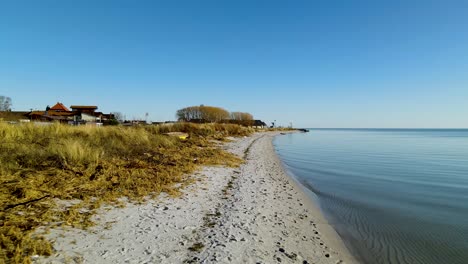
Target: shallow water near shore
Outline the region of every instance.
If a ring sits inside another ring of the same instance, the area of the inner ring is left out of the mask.
[[[310,133],[296,133],[277,137],[273,143],[281,159],[301,184],[316,194],[323,212],[351,250],[362,263],[468,263],[468,130],[458,129],[311,129]]]

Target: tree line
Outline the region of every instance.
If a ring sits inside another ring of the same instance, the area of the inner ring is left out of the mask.
[[[176,114],[176,118],[180,121],[193,122],[199,122],[203,123],[205,122],[232,123],[245,124],[247,125],[253,122],[254,119],[252,114],[245,112],[230,112],[225,109],[220,107],[200,105],[201,106],[191,106],[187,107],[177,110]]]

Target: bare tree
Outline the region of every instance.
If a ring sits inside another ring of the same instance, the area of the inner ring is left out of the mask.
[[[178,110],[176,113],[176,118],[180,121],[190,121],[196,119],[202,119],[202,115],[199,106],[189,106],[191,107],[186,107]]]
[[[230,115],[232,120],[246,121],[247,120],[253,120],[253,115],[249,113],[245,112],[231,112],[231,114]]]
[[[0,111],[11,111],[12,101],[10,97],[5,96],[1,95],[0,98]]]
[[[252,114],[245,112],[231,112],[230,117],[231,117],[231,121],[229,122],[236,124],[247,126],[252,126],[254,123],[254,119]]]
[[[123,122],[124,120],[124,115],[120,112],[113,112],[110,114],[114,115],[114,119],[119,120],[117,121]]]

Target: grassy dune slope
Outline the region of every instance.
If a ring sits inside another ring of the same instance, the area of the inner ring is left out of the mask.
[[[215,165],[236,166],[242,163],[240,159],[217,148],[213,140],[222,140],[227,136],[243,136],[252,133],[252,129],[234,125],[207,124],[203,125],[185,124],[175,124],[171,126],[127,127],[75,127],[59,125],[45,126],[23,125],[0,124],[0,262],[25,263],[30,262],[30,256],[35,254],[48,255],[52,253],[52,245],[39,235],[33,233],[38,226],[68,225],[81,228],[85,228],[91,225],[90,217],[102,203],[118,203],[118,198],[127,197],[132,201],[141,201],[144,197],[157,195],[162,192],[177,195],[179,187],[190,182],[188,175],[201,165]],[[190,133],[190,139],[184,140],[163,134],[175,131]],[[69,200],[74,202],[63,202]]]

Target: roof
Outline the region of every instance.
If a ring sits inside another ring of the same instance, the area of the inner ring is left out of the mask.
[[[75,114],[71,112],[59,112],[47,111],[47,114],[45,115],[52,116],[72,116]]]
[[[63,112],[45,111],[39,111],[35,110],[35,111],[30,112],[27,114],[28,116],[32,115],[47,116],[71,116],[75,115],[71,112]]]
[[[50,110],[59,111],[70,111],[66,106],[59,102],[56,103],[58,104],[56,104],[50,108]]]
[[[29,112],[28,115],[44,115],[45,113],[45,111],[40,111],[34,110],[36,111]]]
[[[98,109],[98,107],[97,106],[93,106],[77,105],[71,105],[73,106],[69,106],[73,109]]]
[[[23,111],[0,111],[0,119],[2,119],[6,121],[15,121],[17,120],[26,118],[28,116],[29,112]]]

